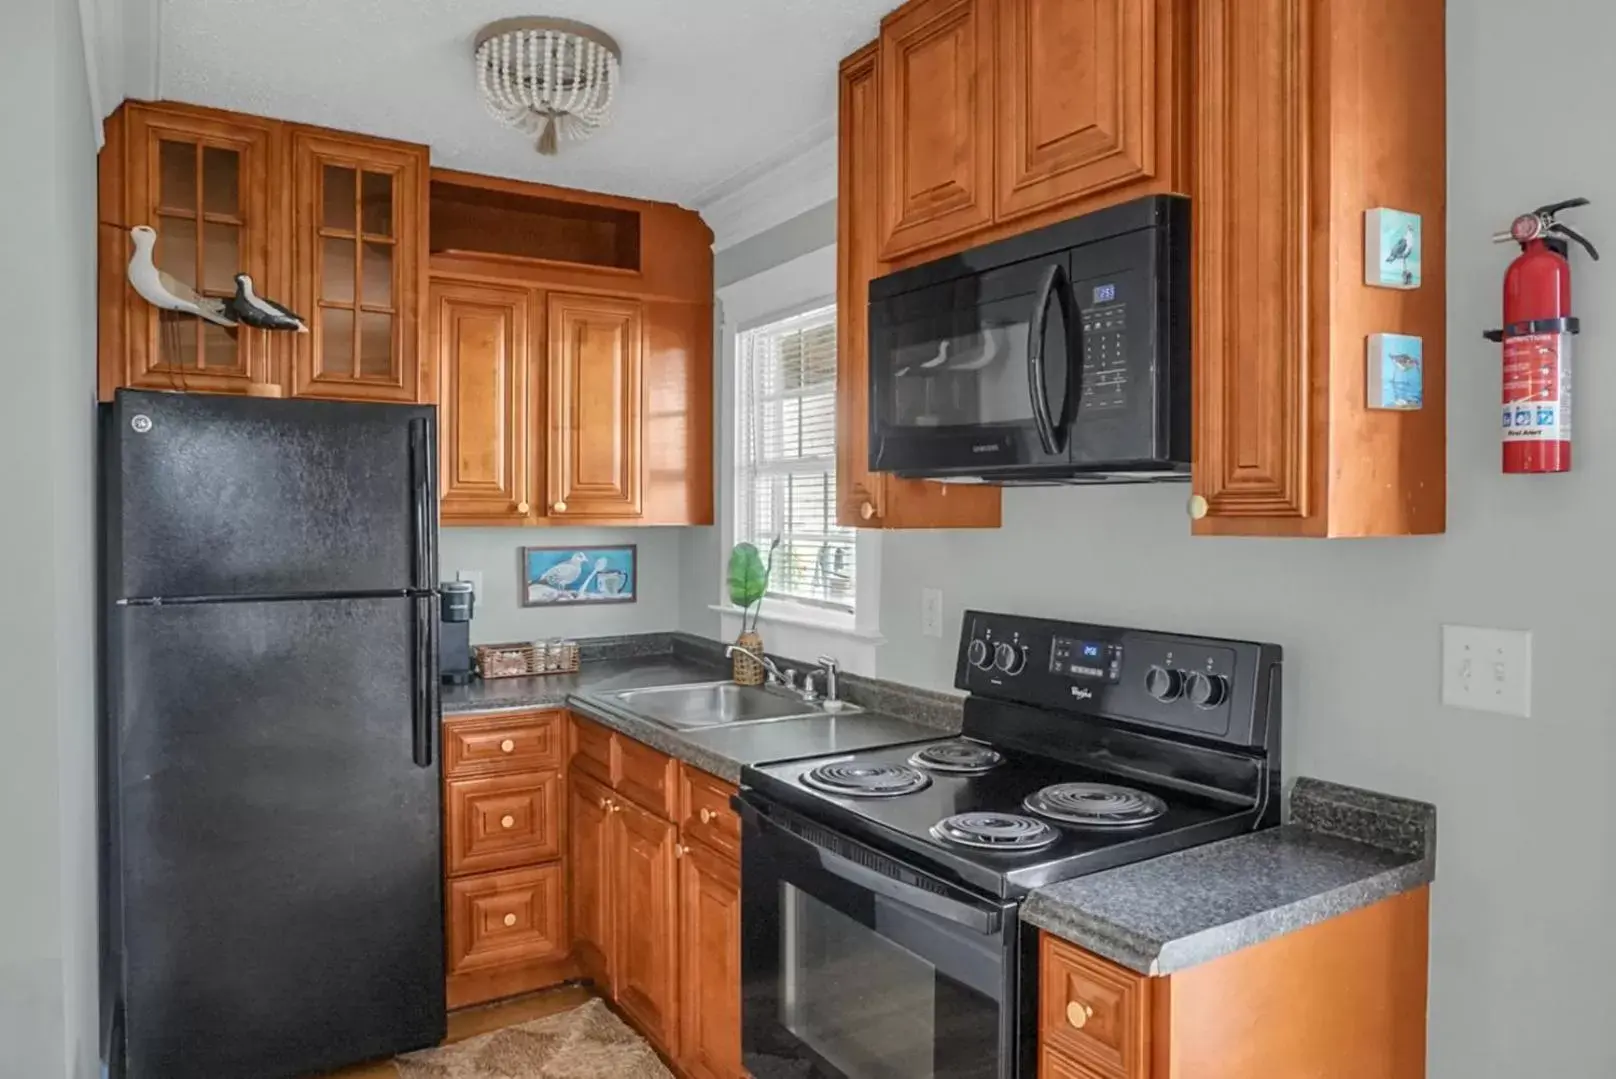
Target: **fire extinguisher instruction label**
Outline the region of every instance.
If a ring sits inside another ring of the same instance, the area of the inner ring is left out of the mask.
[[[1502,432],[1504,441],[1569,441],[1571,437],[1571,334],[1533,334],[1509,338],[1503,342],[1503,391]]]

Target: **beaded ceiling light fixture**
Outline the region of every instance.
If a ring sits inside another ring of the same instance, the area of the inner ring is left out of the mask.
[[[556,154],[559,137],[577,141],[588,137],[608,122],[620,77],[621,50],[613,38],[596,28],[573,20],[546,18],[512,18],[486,25],[476,37],[475,56],[479,91],[491,115],[507,125],[537,137],[536,148],[540,154]]]

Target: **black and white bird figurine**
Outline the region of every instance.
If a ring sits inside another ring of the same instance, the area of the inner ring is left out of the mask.
[[[281,305],[255,293],[251,276],[245,272],[234,275],[237,286],[236,293],[226,306],[228,313],[243,323],[260,329],[304,333],[309,332],[306,324],[298,315]]]
[[[190,286],[156,267],[152,257],[158,233],[150,226],[140,225],[129,230],[134,249],[127,268],[127,276],[131,285],[140,296],[158,308],[192,314],[221,326],[234,327],[238,323],[227,309],[226,301],[201,295]]]

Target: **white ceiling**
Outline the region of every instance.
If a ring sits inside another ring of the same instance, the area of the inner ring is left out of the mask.
[[[899,0],[317,0],[161,0],[159,90],[162,97],[430,144],[435,165],[698,206],[728,192],[753,174],[834,134],[838,59],[875,35],[879,18]],[[612,124],[589,141],[563,144],[557,158],[535,154],[531,141],[488,117],[475,90],[471,57],[474,34],[485,23],[521,13],[588,20],[616,38],[623,51],[623,82]]]

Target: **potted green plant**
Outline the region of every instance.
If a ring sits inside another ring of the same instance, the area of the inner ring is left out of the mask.
[[[766,562],[755,543],[743,542],[734,545],[727,565],[730,602],[742,613],[741,631],[734,643],[739,648],[758,656],[763,655],[763,642],[757,631],[757,619],[761,603],[767,592],[775,555],[780,541],[777,536],[770,546]],[[765,670],[762,663],[741,651],[733,653],[733,678],[736,683],[744,685],[761,685],[765,679]]]

